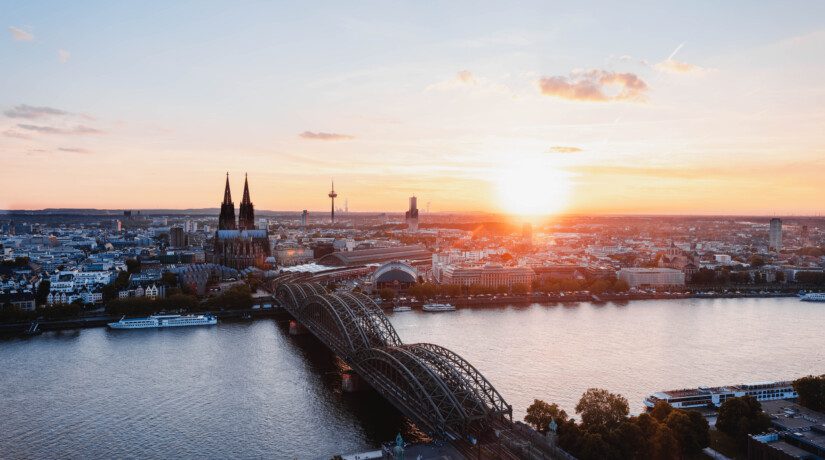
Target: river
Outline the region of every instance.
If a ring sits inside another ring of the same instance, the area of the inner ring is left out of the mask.
[[[128,331],[112,331],[101,328],[46,333],[35,338],[0,339],[0,458],[316,458],[370,448],[400,432],[414,438],[411,426],[375,393],[342,394],[339,389],[339,363],[311,337],[290,337],[284,321],[264,320],[244,323],[222,323],[215,327]],[[434,342],[461,354],[482,372],[514,407],[514,418],[521,418],[534,397],[558,403],[572,415],[577,400],[588,387],[601,387],[627,396],[633,413],[642,411],[642,397],[656,390],[794,378],[804,374],[825,372],[825,304],[805,303],[793,298],[762,299],[688,299],[613,303],[466,309],[448,313],[405,312],[389,315],[404,342]]]

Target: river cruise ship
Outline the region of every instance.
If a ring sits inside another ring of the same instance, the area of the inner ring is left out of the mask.
[[[800,300],[810,302],[825,302],[825,293],[807,293],[800,296]]]
[[[456,309],[455,307],[448,303],[443,304],[439,303],[428,303],[423,305],[422,310],[428,312],[442,312],[455,311]]]
[[[135,329],[156,328],[175,327],[196,326],[213,325],[217,324],[217,318],[209,313],[204,315],[154,315],[144,318],[137,318],[127,319],[124,317],[117,322],[108,323],[108,326],[113,329]]]
[[[652,409],[658,401],[668,402],[672,407],[682,409],[708,407],[713,406],[719,407],[726,400],[733,397],[752,396],[761,401],[797,398],[798,394],[794,390],[791,381],[780,381],[776,382],[770,382],[717,387],[701,387],[693,389],[670,390],[655,393],[645,398],[644,403],[648,409]]]

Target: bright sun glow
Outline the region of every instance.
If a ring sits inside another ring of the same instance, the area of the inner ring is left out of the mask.
[[[568,175],[561,171],[549,159],[537,158],[526,158],[517,163],[513,162],[503,165],[502,171],[496,178],[497,191],[501,209],[508,214],[527,216],[541,216],[555,214],[563,211],[568,206],[570,183]]]

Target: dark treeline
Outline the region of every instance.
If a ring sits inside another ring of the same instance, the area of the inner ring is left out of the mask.
[[[662,400],[648,413],[630,417],[628,402],[623,396],[593,388],[584,393],[575,408],[579,421],[575,420],[557,405],[538,400],[529,406],[524,421],[542,433],[548,432],[551,422],[555,420],[559,446],[581,460],[610,459],[654,459],[699,458],[702,450],[710,445],[711,441],[708,420],[698,411],[675,409]],[[730,398],[720,407],[716,427],[722,435],[731,439],[741,453],[746,451],[747,435],[765,432],[770,428],[770,419],[761,409],[759,402],[754,397]]]

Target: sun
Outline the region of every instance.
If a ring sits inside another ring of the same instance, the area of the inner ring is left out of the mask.
[[[504,164],[496,176],[496,185],[500,208],[507,214],[523,216],[541,216],[557,214],[565,210],[569,203],[570,185],[569,175],[548,159],[538,158],[526,158],[518,160],[511,160]]]

